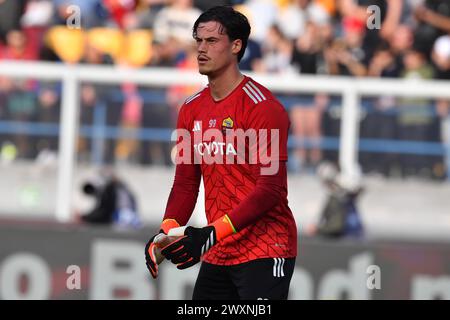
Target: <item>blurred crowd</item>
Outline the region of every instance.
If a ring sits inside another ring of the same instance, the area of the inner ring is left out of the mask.
[[[216,5],[232,5],[248,17],[252,26],[251,38],[240,65],[242,70],[275,74],[317,74],[368,77],[414,78],[450,80],[450,0],[88,0],[0,0],[0,59],[55,61],[69,63],[98,64],[113,64],[137,68],[153,66],[161,66],[196,70],[196,54],[192,36],[192,25],[202,11]],[[85,83],[81,87],[81,125],[94,123],[102,114],[96,111],[99,105],[107,105],[104,122],[132,133],[135,128],[172,128],[179,104],[188,96],[198,90],[195,86],[170,88],[162,94],[125,81],[120,87],[107,87]],[[445,142],[448,136],[445,131],[449,126],[449,102],[445,100],[407,99],[386,96],[366,100],[364,117],[361,123],[361,137],[366,138]],[[339,112],[333,112],[336,99],[320,92],[285,101],[291,117],[293,137],[314,142],[307,148],[299,146],[292,151],[290,169],[296,171],[309,166],[313,167],[326,158],[336,157],[336,153],[326,153],[319,147],[321,137],[338,135],[334,121],[339,121]],[[59,122],[60,89],[58,84],[0,78],[0,120]],[[445,175],[445,161],[442,157],[418,155],[395,155],[361,154],[364,170],[390,175],[399,170],[401,175],[422,174],[439,178]],[[170,153],[166,145],[133,139],[110,140],[105,147],[106,161],[136,161],[142,163],[170,163]],[[56,148],[57,139],[26,138],[22,136],[8,137],[0,132],[0,143],[7,141],[16,145],[19,156],[32,158],[43,148]],[[79,137],[79,157],[90,157],[92,140]]]

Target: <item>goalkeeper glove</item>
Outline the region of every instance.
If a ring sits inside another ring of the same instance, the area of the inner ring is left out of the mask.
[[[161,252],[165,257],[173,263],[176,264],[178,269],[185,269],[194,265],[200,261],[201,256],[209,250],[216,242],[216,235],[215,228],[211,226],[203,227],[205,228],[197,228],[189,226],[185,229],[184,236],[163,248]]]
[[[178,269],[186,269],[198,263],[203,255],[220,240],[231,234],[236,232],[230,220],[226,214],[224,217],[217,220],[212,224],[202,228],[186,227],[184,231],[184,236],[164,247],[161,252],[165,257],[173,263],[176,264]],[[174,228],[171,232],[176,231]]]
[[[168,240],[165,239],[166,235],[172,228],[179,227],[179,224],[175,220],[171,219],[165,219],[161,225],[161,228],[158,234],[154,235],[147,243],[145,247],[145,252],[146,266],[153,278],[156,279],[158,275],[158,265],[164,260],[164,256],[160,254],[160,249],[161,245],[157,246],[159,242],[163,243]]]
[[[158,233],[158,234],[153,236],[148,242],[145,248],[145,256],[147,269],[148,269],[154,279],[156,279],[158,275],[158,265],[164,260],[164,256],[161,255],[157,246],[157,241],[166,235],[162,232]]]

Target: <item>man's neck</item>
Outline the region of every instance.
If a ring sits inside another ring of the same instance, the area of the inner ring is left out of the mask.
[[[240,72],[237,67],[228,70],[217,77],[210,76],[208,79],[211,94],[214,100],[217,101],[222,99],[228,96],[239,84],[243,80],[244,76]]]

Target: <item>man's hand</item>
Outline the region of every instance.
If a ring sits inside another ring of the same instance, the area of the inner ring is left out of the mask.
[[[164,247],[161,251],[162,255],[173,263],[176,264],[178,269],[186,269],[198,263],[203,255],[214,245],[215,245],[217,240],[216,235],[216,230],[214,226],[208,226],[201,228],[197,228],[189,226],[184,229],[184,236]],[[171,230],[170,235],[172,231],[176,233],[176,230]]]

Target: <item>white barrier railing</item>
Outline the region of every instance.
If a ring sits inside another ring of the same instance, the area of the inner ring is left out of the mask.
[[[8,61],[0,61],[0,76],[7,76],[17,78],[30,78],[44,80],[63,81],[61,124],[61,130],[59,139],[58,192],[56,199],[56,218],[62,222],[69,221],[71,217],[71,188],[75,162],[76,142],[78,123],[73,119],[78,119],[79,82],[84,82],[108,84],[118,84],[128,81],[141,85],[156,86],[206,84],[206,78],[195,72],[180,71],[175,69],[165,68],[128,69],[110,66],[86,65],[67,65],[63,64]],[[294,75],[264,75],[248,73],[255,80],[266,86],[271,90],[281,93],[308,93],[319,92],[343,95],[343,109],[341,121],[341,132],[339,162],[344,174],[353,174],[358,168],[358,162],[357,158],[359,129],[358,114],[359,100],[362,95],[389,95],[413,97],[442,98],[450,99],[450,81],[401,80],[389,79]]]

